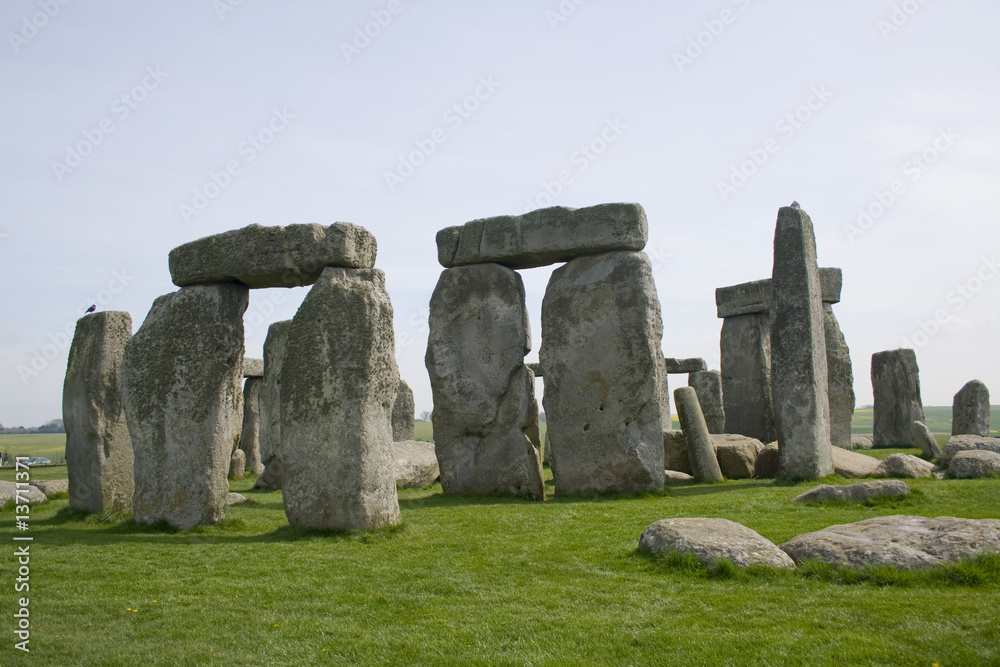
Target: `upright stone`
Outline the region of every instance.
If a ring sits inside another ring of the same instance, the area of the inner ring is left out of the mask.
[[[105,311],[86,315],[78,321],[70,350],[63,392],[63,417],[66,433],[66,459],[69,482],[70,507],[92,513],[112,509],[124,512],[131,511],[133,490],[133,451],[122,403],[121,364],[126,344],[132,334],[131,318],[128,312]]]
[[[190,286],[156,299],[141,327],[126,345],[122,368],[124,406],[134,450],[135,489],[132,506],[136,522],[150,524],[163,521],[180,530],[218,522],[224,517],[228,494],[227,476],[232,452],[238,442],[242,398],[243,316],[248,304],[248,287],[233,284]]]
[[[972,435],[985,436],[989,435],[990,419],[990,395],[987,386],[979,380],[971,380],[953,398],[952,435]]]
[[[662,419],[662,323],[659,303],[648,257],[642,252],[612,252],[601,255],[580,257],[552,272],[542,304],[543,335],[540,358],[546,372],[544,401],[556,493],[563,494],[597,491],[637,492],[662,490],[664,482]]]
[[[853,371],[849,350],[838,321],[829,304],[823,304],[824,314],[826,353],[828,372],[828,389],[830,417],[830,439],[833,446],[848,450],[853,450],[852,439],[852,420],[855,407],[855,395],[853,387]]]
[[[796,207],[783,207],[779,211],[775,230],[771,317],[772,392],[783,474],[788,478],[815,479],[834,473],[830,439],[830,414],[824,316],[813,226],[808,214]]]
[[[280,455],[283,468],[282,496],[286,515],[292,525],[316,529],[370,529],[398,524],[400,518],[395,482],[391,416],[399,379],[394,352],[393,311],[385,286],[384,275],[379,269],[326,268],[304,299],[291,323],[280,381],[281,413]]]
[[[397,442],[413,440],[415,431],[415,407],[412,389],[405,381],[400,380],[393,406],[392,417],[393,440]]]
[[[672,422],[669,383],[669,374],[664,371],[661,375],[661,415],[662,429],[667,430],[672,429]]]
[[[442,487],[445,494],[523,495],[544,499],[540,444],[532,440],[538,433],[538,413],[534,393],[534,376],[523,360],[531,345],[522,279],[516,272],[498,264],[481,264],[446,269],[441,275],[430,300],[429,335],[425,363],[430,377],[434,406],[432,415],[436,453],[439,462]]]
[[[689,373],[688,383],[696,392],[705,421],[710,434],[725,434],[725,414],[723,405],[722,382],[721,373],[717,371],[701,371]]]
[[[236,449],[231,454],[228,478],[231,479],[242,479],[246,469],[246,456],[244,450]]]
[[[771,351],[769,314],[764,312],[728,317],[724,319],[721,335],[721,376],[723,393],[726,433],[740,434],[770,443],[778,438],[774,422],[774,412],[771,389]]]
[[[256,475],[261,475],[264,471],[260,451],[260,396],[264,378],[251,376],[245,380],[243,394],[243,418],[238,449],[245,453],[245,470]]]
[[[715,446],[705,421],[696,391],[691,386],[675,389],[674,398],[682,431],[687,444],[688,458],[695,478],[712,481],[720,481],[724,480],[716,455]]]
[[[260,429],[259,433],[261,462],[264,466],[264,471],[258,479],[255,486],[262,488],[276,489],[281,488],[282,476],[282,467],[280,458],[281,424],[280,378],[286,353],[288,336],[291,326],[291,319],[270,324],[264,344],[264,381],[261,389],[260,402]]]
[[[925,422],[920,392],[919,373],[914,349],[897,349],[873,354],[871,371],[874,399],[873,443],[875,448],[917,447],[910,425],[914,421]]]

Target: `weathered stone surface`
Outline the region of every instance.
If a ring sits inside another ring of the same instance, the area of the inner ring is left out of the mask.
[[[49,496],[60,493],[69,493],[69,481],[68,480],[30,480],[30,485],[35,487],[47,496]]]
[[[710,566],[720,559],[727,559],[741,567],[761,565],[779,568],[794,568],[795,565],[789,557],[771,542],[752,530],[740,524],[722,518],[676,518],[657,521],[645,529],[639,540],[639,551],[668,554],[674,552],[689,553],[694,555],[702,562]]]
[[[726,420],[725,432],[745,435],[766,442],[774,441],[778,437],[775,429],[771,385],[771,366],[770,321],[767,313],[725,318],[723,325],[720,344],[724,410]]]
[[[922,450],[925,455],[929,457],[938,458],[941,456],[941,450],[934,435],[924,423],[919,421],[915,421],[911,423],[911,429],[915,442]]]
[[[413,440],[415,429],[415,406],[412,389],[405,381],[400,380],[392,410],[393,441],[406,441]]]
[[[257,224],[202,238],[174,248],[169,254],[169,268],[174,284],[181,286],[235,282],[254,288],[289,287],[313,284],[327,266],[370,268],[375,264],[377,244],[373,235],[361,226],[339,222],[327,227],[317,224],[297,224],[285,226],[262,226]]]
[[[959,452],[973,450],[984,450],[1000,453],[1000,438],[987,437],[968,435],[960,435],[958,436],[952,436],[946,444],[941,456],[941,461],[948,463]]]
[[[522,280],[517,273],[498,264],[483,264],[443,270],[430,301],[429,336],[425,362],[430,378],[434,401],[433,426],[442,487],[445,494],[524,495],[544,499],[540,452],[532,438],[537,436],[538,409],[534,396],[534,376],[523,360],[531,344]]]
[[[667,469],[665,472],[665,484],[676,484],[684,482],[693,481],[694,477],[691,475],[683,472]]]
[[[859,477],[865,477],[873,474],[880,464],[879,460],[867,455],[841,449],[842,448],[832,448],[832,455],[834,466],[834,471],[839,475],[850,478]]]
[[[544,404],[552,450],[551,463],[557,493],[658,491],[663,488],[662,399],[662,354],[660,350],[662,325],[659,302],[648,257],[641,252],[614,252],[575,259],[552,273],[543,301],[541,362],[546,370]]]
[[[679,419],[688,450],[688,456],[694,477],[698,479],[717,481],[723,481],[724,478],[716,455],[714,442],[705,423],[696,393],[692,387],[680,387],[673,392]]]
[[[20,494],[17,493],[18,487],[16,482],[6,481],[0,481],[0,507],[13,500],[22,505],[25,501],[30,504],[47,501],[47,497],[43,492],[34,486],[26,484],[20,488]]]
[[[712,438],[715,447],[717,460],[722,474],[729,479],[747,479],[755,476],[756,461],[764,446],[759,440],[736,434],[713,434]]]
[[[537,210],[518,216],[503,216],[474,220],[462,226],[443,229],[437,235],[438,261],[446,268],[470,264],[497,263],[513,269],[524,269],[568,261],[580,256],[619,250],[640,251],[645,247],[648,232],[645,213],[639,204],[610,203],[579,209],[553,207]]]
[[[830,422],[830,438],[832,446],[852,451],[852,420],[855,407],[855,393],[853,387],[854,380],[850,352],[838,321],[829,304],[823,304],[826,353],[828,374],[828,391]]]
[[[666,430],[672,428],[672,423],[669,382],[669,374],[664,371],[661,375],[661,419],[662,427]]]
[[[686,439],[682,430],[664,429],[663,433],[664,463],[665,469],[691,474],[692,470],[689,459]]]
[[[229,492],[227,496],[227,505],[241,504],[246,502],[247,498],[241,494],[233,492]]]
[[[901,497],[911,493],[910,487],[903,482],[896,480],[880,480],[850,485],[821,485],[794,498],[792,502],[819,502],[827,500],[838,500],[854,502],[861,502],[878,497]]]
[[[780,452],[776,442],[764,446],[758,454],[755,464],[755,475],[757,478],[770,479],[774,479],[780,476]]]
[[[962,479],[991,477],[1000,476],[1000,453],[987,450],[968,450],[957,452],[952,458],[949,467],[949,472],[951,476]]]
[[[386,291],[384,274],[378,269],[326,268],[301,304],[292,321],[280,379],[281,419],[280,461],[283,468],[282,492],[285,514],[291,524],[307,528],[344,530],[377,528],[398,524],[400,516],[395,481],[391,415],[399,379],[395,358],[392,305]]]
[[[920,393],[919,372],[914,349],[897,349],[873,354],[871,372],[874,397],[874,416],[873,443],[876,448],[916,447],[910,425],[914,421],[925,421]]]
[[[400,488],[421,488],[432,484],[439,476],[439,465],[436,457],[434,443],[411,440],[393,442],[395,461],[394,465],[396,486]]]
[[[873,449],[873,440],[871,435],[852,435],[851,442],[853,449]]]
[[[793,479],[815,479],[832,473],[834,469],[830,441],[830,423],[825,328],[813,225],[808,215],[801,209],[789,206],[779,209],[774,240],[774,263],[772,279],[771,330],[771,386],[783,476]]]
[[[682,359],[670,358],[664,358],[664,365],[667,374],[688,374],[707,370],[707,364],[705,360],[700,358],[686,358]]]
[[[903,569],[914,570],[955,561],[987,552],[1000,552],[1000,520],[989,519],[975,520],[947,517],[928,518],[913,516],[896,515],[872,518],[851,524],[831,526],[819,531],[798,536],[780,546],[798,564],[811,559],[842,566],[859,567],[870,565],[888,565]]]
[[[876,477],[919,478],[928,478],[933,476],[933,464],[918,457],[901,453],[897,453],[884,458],[872,474]]]
[[[259,442],[261,463],[266,467],[254,486],[261,488],[281,489],[282,477],[282,468],[279,457],[281,440],[281,413],[280,380],[287,348],[288,335],[292,321],[286,320],[270,324],[264,344],[264,380],[260,396],[260,419]]]
[[[697,371],[689,374],[688,383],[696,392],[706,423],[711,434],[721,434],[725,432],[725,414],[723,405],[722,386],[721,374],[717,371]]]
[[[990,417],[990,395],[987,386],[979,380],[972,380],[962,387],[960,391],[954,396],[952,422],[952,435],[972,435],[985,436],[989,435]]]
[[[253,358],[245,357],[243,361],[243,378],[258,378],[263,377],[264,371],[264,360],[260,358]]]
[[[260,451],[260,433],[261,429],[260,410],[260,399],[263,382],[263,377],[250,377],[245,380],[243,394],[243,416],[238,449],[243,451],[245,455],[245,470],[258,476],[264,472]]]
[[[224,517],[228,490],[227,477],[232,451],[237,443],[242,412],[243,315],[248,305],[248,289],[237,284],[185,287],[176,292],[157,298],[139,330],[127,343],[122,364],[123,400],[134,452],[135,489],[132,506],[135,522],[151,524],[164,520],[179,530],[218,522]]]
[[[70,507],[92,513],[112,508],[124,512],[131,511],[133,490],[133,450],[124,412],[121,393],[121,365],[126,344],[132,333],[131,316],[126,312],[104,311],[86,315],[78,321],[70,350],[63,390],[63,417],[66,433],[66,459],[70,490]]]
[[[771,279],[764,279],[727,287],[717,288],[716,292],[717,314],[718,318],[725,318],[758,313],[769,313],[772,295]],[[834,304],[840,301],[842,286],[842,270],[838,268],[819,268],[821,290],[821,297],[824,304]]]
[[[228,479],[242,479],[246,469],[246,456],[244,450],[237,449],[232,452],[228,474]]]
[[[543,367],[540,363],[534,362],[526,363],[526,365],[533,373],[536,378],[544,377],[544,371]]]

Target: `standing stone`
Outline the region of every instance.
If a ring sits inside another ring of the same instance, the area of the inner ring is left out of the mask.
[[[239,445],[238,449],[245,453],[245,469],[256,475],[261,475],[264,471],[264,467],[261,461],[260,446],[260,397],[263,381],[263,377],[250,377],[245,380],[243,394],[243,417]]]
[[[260,488],[275,489],[281,488],[282,478],[282,467],[280,458],[281,430],[281,414],[280,379],[287,348],[287,342],[292,320],[286,320],[270,324],[264,344],[264,382],[261,390],[260,403],[260,429],[259,433],[261,462],[264,466],[264,471],[258,479],[255,486]]]
[[[516,272],[498,264],[479,264],[446,269],[440,276],[430,302],[428,346],[425,359],[433,394],[433,430],[443,492],[447,494],[528,495],[537,499],[545,498],[538,438],[538,412],[534,394],[534,374],[523,362],[531,344],[522,280]]]
[[[380,269],[326,268],[300,306],[292,322],[280,379],[282,491],[285,514],[292,525],[315,529],[371,529],[398,524],[400,517],[395,482],[391,416],[399,379],[394,350],[393,311]]]
[[[648,257],[642,252],[612,252],[575,259],[551,273],[542,306],[542,345],[539,356],[545,369],[544,406],[548,424],[553,474],[557,495],[587,492],[633,492],[662,490],[664,482],[662,419],[662,323],[659,303]]]
[[[828,389],[830,420],[830,439],[833,446],[848,450],[853,450],[852,439],[852,420],[855,407],[854,379],[849,349],[831,305],[823,303],[824,317],[826,353],[828,372]]]
[[[244,451],[240,449],[237,449],[231,453],[230,465],[228,475],[228,479],[242,479],[246,469],[246,456]]]
[[[990,417],[990,397],[988,388],[984,383],[978,380],[971,380],[954,396],[952,422],[952,435],[972,435],[985,436],[989,435]]]
[[[910,426],[913,421],[925,422],[920,392],[919,373],[914,349],[897,349],[873,354],[871,371],[874,399],[873,443],[875,448],[917,447]]]
[[[128,312],[105,311],[86,315],[78,321],[69,356],[63,391],[63,417],[66,433],[66,459],[69,482],[70,506],[76,509],[91,512],[113,509],[123,512],[131,511],[133,489],[133,451],[122,403],[121,364],[126,344],[132,334],[131,318]]]
[[[703,480],[716,481],[724,480],[716,455],[714,443],[707,427],[695,390],[689,386],[675,389],[674,396],[682,431],[687,444],[689,461],[695,478]]]
[[[830,420],[824,315],[813,225],[807,214],[799,208],[784,207],[779,210],[775,233],[771,317],[772,394],[783,474],[788,478],[814,479],[833,474],[834,468],[830,446]]]
[[[724,319],[721,335],[721,371],[726,433],[740,434],[766,442],[777,440],[771,389],[771,351],[769,314],[764,312],[728,317]]]
[[[405,381],[400,380],[394,402],[392,413],[392,420],[393,440],[397,442],[413,440],[415,431],[415,407],[412,389]]]
[[[911,430],[915,441],[926,456],[934,458],[940,458],[942,453],[939,444],[930,429],[922,422],[914,421],[911,425]]]
[[[689,373],[688,383],[696,392],[705,421],[711,434],[725,434],[725,414],[723,404],[722,384],[721,373],[717,371],[701,371]]]
[[[188,529],[200,524],[213,524],[224,518],[228,493],[227,475],[233,450],[238,442],[242,399],[243,316],[248,304],[248,287],[235,284],[190,286],[156,299],[143,324],[126,345],[122,368],[124,406],[134,450],[135,491],[132,504],[135,522],[149,524],[165,521],[177,529]]]
[[[662,426],[664,430],[672,429],[672,421],[670,400],[669,379],[669,375],[666,371],[662,373],[661,394],[661,416]]]

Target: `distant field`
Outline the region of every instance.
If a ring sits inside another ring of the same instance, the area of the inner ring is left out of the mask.
[[[65,457],[65,434],[0,434],[0,451],[7,452],[10,456],[47,457],[54,463],[61,463]]]

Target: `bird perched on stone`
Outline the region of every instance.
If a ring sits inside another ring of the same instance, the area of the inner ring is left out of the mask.
[[[802,209],[797,201],[793,201],[790,206],[793,208],[798,209]]]
[[[92,313],[96,311],[96,304],[92,304],[85,312],[85,314],[88,313]]]

